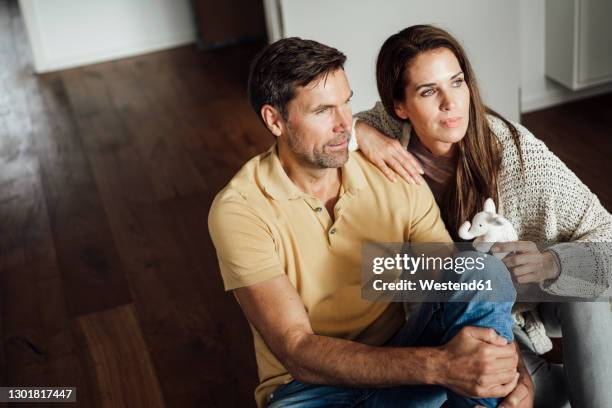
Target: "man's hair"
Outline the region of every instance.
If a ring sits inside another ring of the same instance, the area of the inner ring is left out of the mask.
[[[248,94],[250,103],[259,117],[262,106],[268,104],[277,109],[285,120],[287,119],[287,104],[295,97],[295,90],[297,86],[305,86],[320,76],[324,76],[338,69],[342,69],[347,57],[339,50],[311,40],[306,40],[296,37],[292,37],[279,40],[269,45],[257,54],[251,64],[248,82]]]

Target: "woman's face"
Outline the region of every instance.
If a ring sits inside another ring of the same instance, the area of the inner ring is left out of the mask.
[[[470,92],[464,79],[464,75],[457,59],[451,50],[444,48],[434,50],[422,53],[413,59],[407,69],[407,85],[405,89],[405,100],[395,103],[395,109],[398,116],[410,122],[422,143],[436,155],[447,155],[452,154],[452,145],[462,139],[466,132],[469,120],[470,98]]]

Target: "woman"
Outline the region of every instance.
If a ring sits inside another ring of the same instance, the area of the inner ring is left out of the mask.
[[[420,25],[407,28],[387,39],[380,51],[377,63],[377,83],[381,101],[371,110],[356,115],[355,138],[362,152],[391,179],[395,179],[394,171],[407,180],[419,183],[426,179],[435,196],[448,229],[457,241],[458,226],[481,210],[486,197],[494,198],[497,208],[516,228],[520,241],[496,245],[493,249],[500,252],[513,252],[503,260],[519,284],[536,282],[549,294],[587,298],[596,297],[608,289],[612,261],[608,253],[583,246],[562,244],[567,241],[612,242],[612,218],[586,186],[555,156],[524,127],[512,123],[485,107],[481,99],[474,73],[462,47],[450,34],[436,27]],[[535,383],[535,406],[563,406],[567,397],[575,407],[595,407],[612,406],[612,356],[606,344],[612,336],[612,317],[608,302],[540,303],[537,308],[522,314],[517,310],[516,319],[526,330],[516,329],[525,362]],[[550,349],[550,339],[537,334],[541,327],[543,320],[550,335],[560,326],[563,331],[564,366],[549,364],[539,356]],[[530,385],[527,379],[522,390],[518,389],[506,399],[522,399]],[[595,265],[587,274],[578,266],[580,261],[593,261]],[[554,243],[541,252],[534,243]],[[568,387],[563,386],[565,375]]]

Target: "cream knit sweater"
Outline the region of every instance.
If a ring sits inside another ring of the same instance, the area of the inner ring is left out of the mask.
[[[608,290],[612,273],[612,216],[600,203],[598,199],[558,157],[548,150],[544,143],[535,137],[523,126],[513,122],[520,134],[520,145],[524,161],[524,172],[522,176],[518,152],[510,132],[503,122],[490,114],[488,118],[491,129],[501,143],[503,149],[501,169],[498,180],[500,211],[514,226],[520,239],[548,244],[547,248],[557,255],[561,268],[560,276],[554,280],[541,283],[541,288],[550,294],[586,298],[599,296]],[[357,118],[369,124],[389,136],[398,139],[405,147],[409,143],[410,125],[396,120],[386,113],[381,103],[377,103],[373,109],[356,114]],[[534,321],[531,327],[525,327],[526,331],[538,331],[533,325],[542,325],[534,310],[531,316],[515,316],[516,321]],[[545,353],[550,346],[548,339],[531,338],[538,352]],[[598,244],[576,246],[566,243],[572,241],[599,243],[604,242],[611,244]]]

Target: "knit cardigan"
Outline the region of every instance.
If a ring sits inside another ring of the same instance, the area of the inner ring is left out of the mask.
[[[520,239],[543,244],[557,256],[560,266],[560,274],[558,278],[540,283],[542,290],[553,295],[592,298],[603,294],[609,289],[612,266],[612,216],[601,204],[598,199],[561,160],[550,151],[544,143],[519,124],[512,122],[518,131],[524,165],[522,174],[518,151],[509,129],[499,118],[488,115],[489,126],[502,145],[501,168],[498,177],[498,197],[500,212],[514,225]],[[408,144],[410,135],[410,124],[396,120],[387,113],[379,101],[371,110],[358,113],[356,117],[387,135],[400,141],[405,148]],[[572,245],[567,242],[610,243],[595,245]],[[539,346],[534,344],[540,353],[547,351],[549,345]]]

